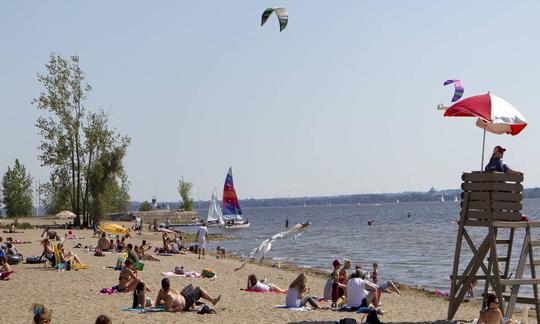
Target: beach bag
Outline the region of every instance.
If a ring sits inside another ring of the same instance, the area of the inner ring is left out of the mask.
[[[213,269],[208,268],[206,268],[202,270],[202,277],[209,278],[213,278],[216,274]]]
[[[137,270],[138,271],[143,271],[144,267],[144,263],[138,262],[137,262],[133,264],[133,269]]]
[[[95,251],[94,256],[104,256],[102,249],[98,248],[96,248]]]
[[[205,305],[196,313],[199,314],[217,314],[215,310],[206,305]]]

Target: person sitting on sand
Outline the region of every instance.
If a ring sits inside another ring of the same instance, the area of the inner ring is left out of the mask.
[[[310,290],[307,286],[307,276],[305,273],[301,273],[290,285],[287,293],[286,300],[286,306],[295,308],[298,307],[302,307],[309,303],[311,307],[316,309],[320,308],[316,301],[308,294]]]
[[[96,318],[95,324],[112,324],[112,320],[107,316],[102,314]]]
[[[500,146],[496,146],[493,151],[493,153],[488,164],[486,165],[485,170],[487,172],[501,172],[509,174],[522,174],[521,172],[510,169],[507,164],[502,161],[503,156],[506,149]]]
[[[7,242],[3,242],[3,238],[1,236],[0,239],[0,250],[3,250],[5,252],[7,249]]]
[[[143,244],[137,248],[137,246],[135,246],[135,250],[140,260],[147,261],[160,261],[160,259],[155,256],[151,254],[146,254],[146,252],[152,247],[148,245],[146,245],[146,240],[143,240]],[[146,248],[144,247],[147,246]]]
[[[247,287],[246,291],[247,290],[259,292],[263,292],[276,291],[280,293],[287,293],[287,290],[285,290],[272,283],[259,281],[258,280],[255,274],[252,274],[248,276]]]
[[[172,253],[172,248],[170,243],[170,239],[168,237],[167,233],[164,232],[162,236],[163,245],[163,249],[162,249],[164,253]]]
[[[6,253],[7,255],[16,256],[21,256],[22,258],[22,254],[18,252],[18,251],[14,245],[12,243],[8,242],[6,243],[7,247]]]
[[[33,304],[31,309],[34,315],[33,320],[35,324],[46,324],[51,323],[52,317],[52,311],[46,308],[41,304]]]
[[[78,256],[72,253],[72,251],[65,251],[63,243],[58,243],[57,247],[59,251],[60,257],[62,263],[66,263],[69,262],[72,266],[73,264],[74,263],[81,263],[81,262]]]
[[[43,249],[43,251],[42,256],[44,257],[51,262],[54,262],[54,250],[51,244],[51,241],[47,238],[46,238],[41,242]]]
[[[366,272],[358,268],[355,273],[351,277],[347,284],[347,303],[353,310],[362,307],[367,307],[372,303],[376,308],[378,305],[377,292],[378,286],[366,280],[367,274]],[[367,288],[371,288],[371,291],[367,292]]]
[[[131,260],[134,263],[132,264],[139,263],[139,258],[136,252],[134,251],[133,246],[130,242],[128,245],[127,243],[127,259]]]
[[[133,294],[133,301],[132,308],[141,308],[152,307],[153,303],[153,301],[151,297],[150,296],[146,296],[146,286],[144,282],[138,282],[136,286],[136,288]]]
[[[121,240],[117,239],[116,246],[116,251],[119,252],[124,252],[124,251],[126,248],[125,237],[122,237]]]
[[[218,246],[217,245],[216,252],[216,258],[219,259],[225,259],[225,248]]]
[[[0,257],[0,280],[9,280],[10,275],[14,272],[12,271],[11,271],[10,267],[7,261],[7,257],[3,255],[1,256]]]
[[[119,281],[118,285],[113,288],[119,292],[129,292],[134,291],[138,283],[142,281],[138,276],[137,271],[133,269],[133,262],[129,259],[127,259],[124,264],[124,269],[120,272],[119,277]]]
[[[221,297],[220,294],[217,298],[213,298],[205,291],[199,287],[194,287],[190,284],[183,289],[180,293],[170,288],[170,282],[168,278],[163,278],[161,284],[162,288],[159,292],[154,305],[156,307],[164,304],[165,311],[170,312],[189,311],[200,298],[210,301],[214,305],[218,303]]]
[[[502,314],[501,310],[499,308],[499,302],[497,296],[493,293],[489,293],[484,304],[483,305],[479,320],[478,320],[477,324],[502,324],[500,323],[508,324],[512,324],[517,323],[510,319],[505,321]]]
[[[98,240],[97,244],[97,248],[101,249],[103,251],[108,251],[113,249],[112,245],[111,247],[110,245],[108,239],[107,241],[106,233],[101,233],[101,236]]]

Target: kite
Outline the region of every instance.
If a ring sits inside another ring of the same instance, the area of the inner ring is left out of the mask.
[[[279,7],[281,8],[267,8],[263,13],[261,19],[261,26],[263,26],[274,11],[277,16],[279,20],[280,30],[280,32],[284,30],[286,28],[288,21],[288,14],[285,8]]]
[[[462,81],[455,79],[457,80],[449,80],[445,81],[443,85],[445,86],[450,84],[454,84],[455,86],[455,90],[454,95],[451,101],[454,102],[458,101],[462,96],[464,92],[464,88],[461,82]]]

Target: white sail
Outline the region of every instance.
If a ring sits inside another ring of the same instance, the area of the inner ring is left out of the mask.
[[[443,193],[442,195],[441,193],[441,202],[445,202],[444,197]]]
[[[457,197],[456,195],[454,198],[454,202],[459,202],[458,198]]]
[[[224,222],[222,216],[222,212],[220,207],[218,203],[217,192],[216,188],[214,191],[212,195],[212,200],[211,200],[208,212],[207,221],[209,223],[222,224],[220,225],[224,224]]]

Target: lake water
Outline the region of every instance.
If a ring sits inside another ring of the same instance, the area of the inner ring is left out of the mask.
[[[224,232],[236,236],[239,240],[219,242],[220,245],[237,254],[248,256],[250,251],[259,246],[260,242],[285,229],[285,220],[289,219],[290,227],[296,223],[309,221],[312,223],[297,239],[287,238],[275,241],[266,257],[291,262],[298,265],[331,271],[331,263],[336,258],[350,258],[355,266],[359,264],[370,271],[372,262],[379,262],[381,277],[415,286],[419,285],[429,289],[449,290],[458,225],[452,222],[459,217],[460,204],[456,202],[416,202],[387,204],[259,208],[246,208],[243,213],[251,220],[251,227],[246,229],[224,230],[211,227],[210,233]],[[540,219],[540,199],[528,199],[523,202],[524,208],[523,213],[531,219]],[[518,254],[521,248],[522,235],[517,234],[514,246],[515,256],[512,264],[517,263]],[[484,229],[474,229],[469,232],[476,242],[484,236]],[[464,245],[462,263],[470,261],[471,252]],[[540,239],[540,232],[533,232],[533,239]],[[500,246],[499,256],[505,254],[505,246]],[[367,223],[369,219],[376,220],[371,227]],[[200,215],[205,217],[207,212],[201,209]],[[209,247],[214,248],[218,243],[212,243]],[[504,231],[500,231],[499,238],[503,237]]]

